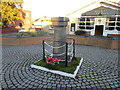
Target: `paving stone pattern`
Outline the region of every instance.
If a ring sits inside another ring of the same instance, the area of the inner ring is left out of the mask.
[[[84,58],[82,65],[78,73],[78,75],[81,77],[75,80],[71,78],[61,76],[47,72],[30,68],[31,63],[36,61],[42,58],[42,45],[29,45],[27,46],[3,46],[2,49],[2,75],[1,73],[2,79],[2,83],[1,87],[5,89],[6,90],[6,89],[11,90],[9,89],[15,90],[20,89],[20,90],[24,89],[27,90],[31,89],[40,90],[84,90],[109,90],[119,90],[118,83],[118,74],[117,70],[118,56],[118,50],[114,50],[106,49],[98,47],[86,46],[80,45],[76,45],[76,56],[79,56]]]

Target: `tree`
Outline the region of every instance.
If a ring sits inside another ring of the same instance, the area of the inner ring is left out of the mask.
[[[6,27],[15,20],[20,20],[18,19],[22,20],[22,14],[20,10],[21,8],[22,10],[22,2],[2,2],[1,4],[2,12],[1,10],[2,15],[1,13],[2,17],[2,23],[3,27]]]

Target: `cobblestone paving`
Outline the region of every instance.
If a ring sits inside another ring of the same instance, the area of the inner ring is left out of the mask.
[[[40,59],[41,57],[42,59],[42,45],[29,45],[27,46],[3,46],[2,49],[2,74],[2,88],[8,89],[8,90],[12,89],[13,90],[17,88],[22,89],[27,89],[44,90],[82,90],[86,89],[90,90],[119,90],[118,85],[118,79],[117,81],[118,75],[117,69],[118,57],[118,51],[116,50],[104,49],[104,48],[88,46],[78,45],[76,45],[76,56],[79,56],[84,58],[81,68],[78,73],[78,74],[81,77],[75,80],[71,78],[61,76],[47,72],[30,68],[31,63]]]

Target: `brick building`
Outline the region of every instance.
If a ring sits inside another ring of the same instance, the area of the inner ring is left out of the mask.
[[[30,29],[28,28],[32,27],[31,15],[31,11],[19,9],[19,10],[21,13],[23,20],[16,20],[12,22],[14,23],[9,24],[7,28],[2,28],[2,33],[16,32],[19,32],[17,31],[21,28]]]
[[[34,19],[33,25],[34,23],[34,28],[37,30],[42,30],[46,31],[50,33],[54,33],[54,29],[52,27],[51,17],[44,16],[44,17],[39,18],[35,20]]]

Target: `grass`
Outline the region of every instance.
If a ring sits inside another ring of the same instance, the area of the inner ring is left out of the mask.
[[[79,57],[74,57],[72,61],[69,63],[68,62],[68,67],[65,67],[65,62],[60,62],[60,63],[56,65],[52,65],[45,63],[47,62],[42,59],[35,63],[32,63],[35,65],[44,67],[52,70],[56,70],[68,73],[74,74],[74,70],[75,71],[77,66],[79,65],[81,58]]]

